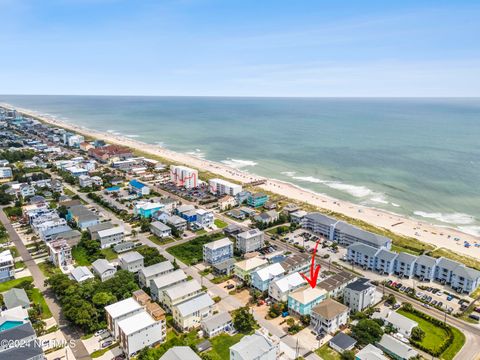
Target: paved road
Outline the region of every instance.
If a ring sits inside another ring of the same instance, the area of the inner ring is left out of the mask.
[[[16,247],[25,264],[31,273],[33,278],[35,287],[39,289],[42,292],[55,320],[59,326],[67,341],[71,340],[75,340],[75,347],[71,348],[77,360],[84,360],[91,359],[81,340],[80,339],[83,334],[80,332],[65,319],[62,314],[61,309],[55,298],[53,293],[44,283],[46,278],[30,254],[14,228],[7,217],[4,213],[3,208],[0,212],[0,220],[5,227],[11,240]]]

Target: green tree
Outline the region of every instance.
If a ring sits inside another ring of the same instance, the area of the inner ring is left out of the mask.
[[[340,357],[341,359],[342,360],[355,360],[355,353],[351,350],[347,350],[342,353]]]
[[[395,294],[389,294],[386,299],[386,302],[393,306],[394,305],[395,305],[397,301],[395,296],[393,295]]]
[[[369,319],[363,319],[358,322],[358,324],[352,327],[352,335],[357,341],[359,345],[364,346],[368,344],[373,344],[379,341],[383,335],[383,331],[380,325],[376,321]]]
[[[160,254],[158,249],[157,248],[149,247],[144,247],[136,250],[144,257],[144,265],[145,267],[156,264],[160,262],[164,261],[167,259],[162,255]]]
[[[108,292],[97,292],[97,293],[93,295],[92,300],[94,305],[98,307],[103,307],[113,303],[116,302],[116,297],[112,294]]]
[[[419,342],[422,341],[425,336],[425,332],[419,327],[417,326],[412,329],[411,336],[412,339]]]
[[[248,307],[243,307],[234,312],[233,320],[233,324],[236,330],[244,334],[249,333],[254,330],[257,324],[253,316],[250,312]]]

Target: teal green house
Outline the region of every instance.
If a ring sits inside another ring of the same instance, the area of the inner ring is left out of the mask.
[[[256,193],[254,194],[250,194],[247,199],[247,203],[248,205],[256,208],[259,207],[263,206],[268,200],[269,196],[263,193]]]
[[[301,288],[293,292],[288,295],[288,307],[289,311],[294,313],[300,316],[305,315],[310,315],[313,308],[315,306],[327,298],[327,293],[324,289],[316,288],[318,287],[312,288],[308,285],[307,287]]]

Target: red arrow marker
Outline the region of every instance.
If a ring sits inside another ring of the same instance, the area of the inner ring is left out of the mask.
[[[314,250],[312,254],[312,257],[310,271],[310,278],[306,277],[303,273],[299,274],[309,283],[312,288],[316,288],[317,280],[321,266],[319,265],[318,264],[315,268],[315,255],[317,251],[317,248],[319,244],[319,241],[317,241]]]

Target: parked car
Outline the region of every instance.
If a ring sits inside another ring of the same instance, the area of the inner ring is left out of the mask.
[[[101,346],[103,347],[101,348],[105,348],[111,345],[112,345],[113,341],[112,340],[108,340],[108,341],[103,342]]]
[[[475,314],[470,314],[469,317],[470,318],[477,321],[480,321],[480,316]]]
[[[106,329],[102,329],[97,331],[94,333],[94,336],[99,336],[103,334],[107,331]]]

